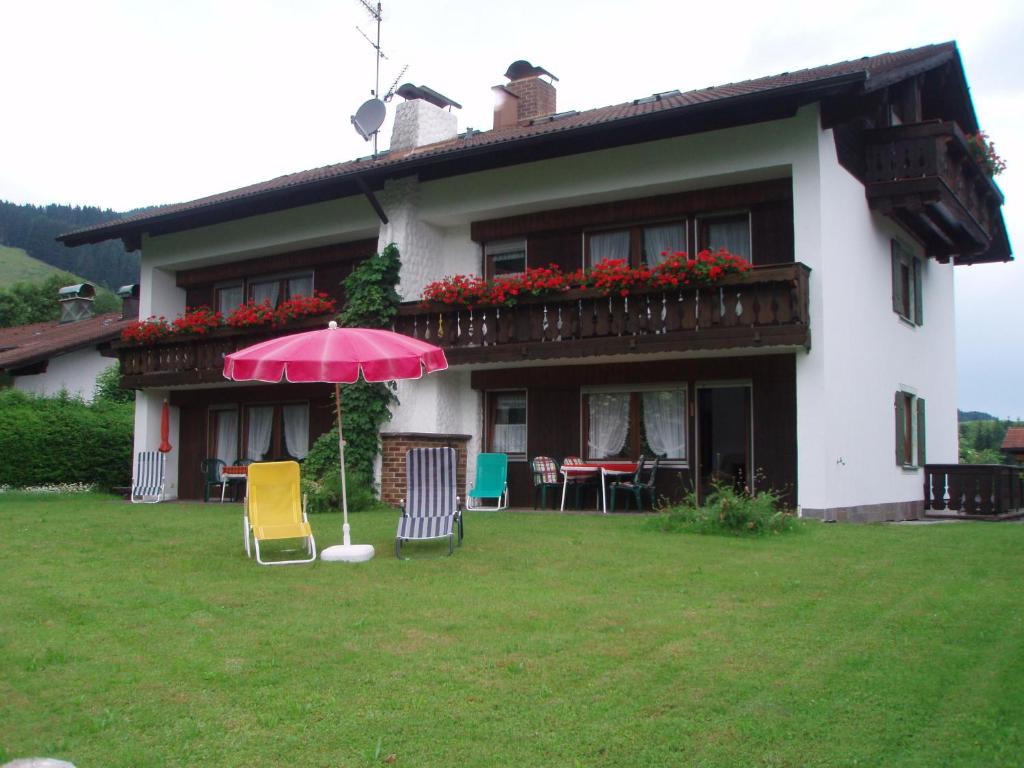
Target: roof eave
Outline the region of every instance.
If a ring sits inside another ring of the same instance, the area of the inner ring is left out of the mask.
[[[158,230],[163,234],[230,220],[260,213],[296,207],[318,199],[340,198],[362,194],[358,179],[378,190],[386,179],[407,176],[427,168],[441,168],[490,155],[513,154],[520,150],[557,142],[575,145],[578,138],[603,134],[627,133],[636,127],[674,120],[697,123],[713,113],[752,107],[763,103],[793,101],[793,108],[860,87],[867,81],[867,72],[859,71],[813,81],[677,107],[554,132],[538,134],[436,154],[412,157],[381,167],[363,168],[331,177],[280,189],[274,189],[183,211],[175,211],[142,220],[60,235],[56,239],[70,247],[121,238],[128,244],[140,241],[143,234]],[[731,123],[737,125],[762,122],[744,111],[743,117]],[[558,156],[566,156],[588,150],[569,147]],[[684,123],[675,134],[682,135],[701,130],[687,131]],[[641,143],[627,140],[621,144]]]

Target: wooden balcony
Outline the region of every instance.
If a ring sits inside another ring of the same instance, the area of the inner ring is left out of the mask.
[[[969,465],[963,464],[941,465],[927,464],[925,468],[924,493],[924,512],[927,517],[946,517],[997,520],[1024,517],[1024,471],[1021,467],[1002,465]]]
[[[867,197],[872,208],[891,217],[925,243],[929,255],[944,261],[954,257],[957,263],[1009,260],[1010,254],[1005,228],[1000,211],[1003,200],[1002,193],[968,149],[964,135],[956,123],[935,121],[866,131],[864,180]]]
[[[298,320],[278,329],[260,328],[221,328],[206,336],[168,339],[152,345],[117,342],[112,346],[120,362],[121,386],[128,388],[164,387],[227,382],[222,375],[224,355],[270,338],[326,326],[332,316],[325,315]]]
[[[592,290],[577,290],[552,296],[527,298],[514,306],[468,310],[440,305],[428,308],[420,304],[402,305],[394,326],[397,331],[444,347],[450,364],[488,363],[620,354],[777,347],[810,348],[808,301],[809,267],[799,263],[758,267],[745,274],[729,276],[713,287],[688,287],[681,289],[644,289],[627,297],[615,296],[605,297]]]

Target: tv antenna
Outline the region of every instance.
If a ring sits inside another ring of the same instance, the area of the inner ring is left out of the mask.
[[[398,82],[408,68],[408,65],[404,66],[387,93],[382,100],[380,92],[380,59],[389,59],[381,47],[382,6],[380,2],[373,4],[367,0],[358,0],[376,24],[376,34],[373,38],[357,26],[357,30],[375,51],[375,76],[374,87],[371,93],[372,98],[361,105],[351,120],[358,134],[368,141],[372,138],[374,145],[373,155],[378,153],[377,139],[379,130],[386,116],[386,102],[391,100]]]

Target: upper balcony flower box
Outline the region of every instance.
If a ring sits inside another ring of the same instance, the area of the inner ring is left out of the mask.
[[[710,287],[648,288],[631,292],[629,296],[605,296],[592,289],[577,289],[563,293],[522,299],[515,305],[469,309],[445,305],[406,304],[400,308],[394,330],[444,347],[451,365],[618,354],[774,347],[809,348],[808,281],[810,268],[798,263],[756,267],[743,274],[729,275]]]

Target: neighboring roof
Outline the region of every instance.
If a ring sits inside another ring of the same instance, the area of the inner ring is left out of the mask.
[[[57,321],[39,323],[0,329],[0,370],[9,370],[23,367],[86,347],[98,345],[118,338],[122,330],[132,324],[134,320],[122,320],[120,313],[108,313],[87,319],[62,324]]]
[[[1015,452],[1020,451],[1024,452],[1024,427],[1009,427],[1001,447],[1002,450]]]
[[[511,156],[514,149],[549,145],[560,138],[566,142],[562,155],[587,150],[577,138],[670,119],[674,134],[710,129],[706,115],[715,110],[744,107],[743,118],[750,123],[757,118],[749,109],[755,104],[785,98],[790,104],[807,103],[846,90],[869,92],[952,61],[960,62],[955,43],[948,42],[912,49],[681,93],[672,91],[626,103],[535,119],[529,123],[487,131],[468,132],[448,141],[299,172],[188,202],[152,208],[109,222],[62,235],[58,239],[70,246],[118,238],[135,238],[156,228],[163,233],[331,198],[355,194],[382,186],[384,179],[414,173],[459,159],[504,153],[510,155],[506,164],[542,159],[543,155]]]

